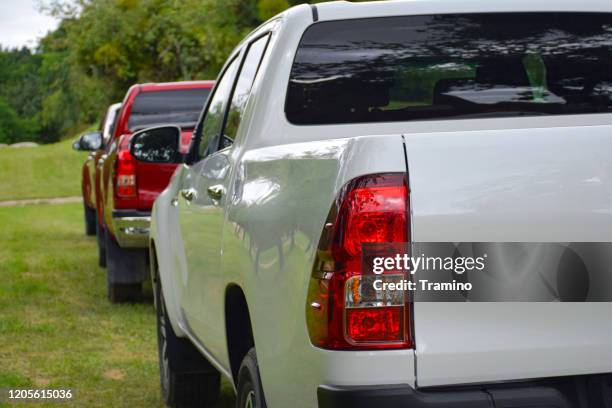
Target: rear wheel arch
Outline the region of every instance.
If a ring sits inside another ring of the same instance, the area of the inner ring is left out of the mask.
[[[239,371],[243,360],[251,348],[255,347],[254,339],[249,310],[245,295],[241,287],[235,284],[231,284],[226,288],[225,297],[225,318],[226,334],[228,354],[232,376],[235,385],[237,385]]]

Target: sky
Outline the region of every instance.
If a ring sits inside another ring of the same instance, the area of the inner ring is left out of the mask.
[[[35,47],[38,39],[44,36],[47,32],[56,28],[58,23],[56,19],[45,15],[36,10],[37,0],[0,0],[0,43],[4,48],[9,47],[18,47],[27,46],[31,48]]]

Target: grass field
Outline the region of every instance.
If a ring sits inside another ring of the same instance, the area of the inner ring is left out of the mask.
[[[28,403],[23,406],[131,407],[163,407],[159,392],[155,329],[155,315],[151,304],[127,305],[111,305],[106,299],[105,271],[97,266],[95,239],[84,237],[81,204],[66,204],[0,208],[0,325],[0,388],[71,388],[76,396],[73,403],[38,404]],[[233,406],[233,393],[228,382],[224,381],[222,397],[218,407]]]
[[[81,167],[88,153],[74,151],[71,147],[73,140],[65,140],[63,142],[31,148],[0,148],[0,201],[36,198],[43,198],[77,196],[81,194]]]

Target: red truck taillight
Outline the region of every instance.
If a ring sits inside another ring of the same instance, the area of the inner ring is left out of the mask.
[[[129,142],[129,138],[125,137],[120,143],[118,148],[115,172],[115,188],[116,196],[122,198],[131,198],[135,197],[137,193],[136,184],[136,162],[130,152]]]
[[[373,281],[378,279],[388,282],[397,282],[404,278],[402,274],[389,274],[375,275],[362,273],[361,266],[362,243],[400,243],[409,241],[409,193],[405,173],[390,173],[364,176],[351,181],[343,188],[330,213],[322,234],[309,286],[306,309],[307,326],[311,342],[317,347],[342,350],[411,348],[413,344],[411,334],[410,303],[408,294],[400,291],[373,290]]]

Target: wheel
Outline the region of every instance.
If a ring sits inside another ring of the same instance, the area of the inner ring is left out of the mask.
[[[160,372],[160,384],[162,396],[166,404],[171,407],[181,408],[202,407],[212,407],[217,400],[220,392],[220,374],[199,352],[187,339],[177,337],[170,323],[160,282],[157,278],[154,286],[156,302],[158,353]]]
[[[107,230],[105,234],[105,246],[107,275],[108,297],[112,303],[135,302],[139,302],[143,300],[142,284],[144,280],[147,269],[147,250],[143,249],[121,248],[109,232]]]
[[[98,265],[103,268],[106,267],[106,260],[105,237],[105,231],[97,221],[96,226],[97,245],[98,249]]]
[[[96,218],[96,210],[88,207],[85,203],[84,206],[84,212],[85,228],[85,232],[87,236],[92,236],[96,234],[96,227],[97,223]]]
[[[126,303],[130,302],[133,303],[142,301],[142,283],[132,284],[113,283],[109,282],[107,286],[108,286],[108,296],[109,300],[113,303]]]
[[[240,367],[238,375],[236,406],[238,408],[266,408],[266,404],[262,387],[256,355],[254,348],[251,348],[244,358]]]

